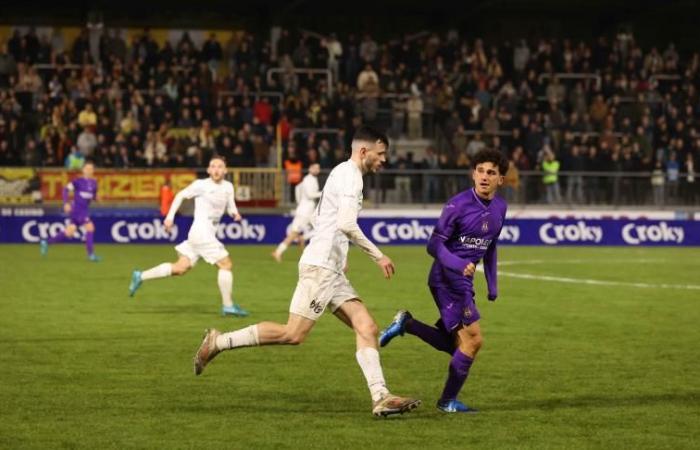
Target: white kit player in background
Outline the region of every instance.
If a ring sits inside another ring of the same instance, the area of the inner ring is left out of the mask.
[[[179,257],[175,263],[163,263],[145,271],[134,270],[129,288],[132,297],[144,281],[176,275],[184,275],[194,266],[199,258],[204,259],[207,263],[218,266],[218,284],[221,295],[222,315],[247,316],[248,312],[232,301],[233,278],[232,262],[225,247],[216,237],[217,227],[222,216],[225,212],[237,221],[242,220],[235,203],[234,188],[231,182],[224,180],[227,170],[225,160],[219,156],[213,156],[207,169],[210,178],[197,180],[176,195],[164,223],[165,228],[170,231],[174,222],[174,217],[184,199],[195,199],[194,218],[186,240],[175,247]]]
[[[291,224],[290,229],[285,239],[278,246],[271,256],[278,262],[282,262],[282,255],[287,249],[290,244],[299,238],[299,244],[303,247],[305,240],[303,234],[306,229],[313,220],[316,207],[316,202],[321,196],[321,192],[319,189],[318,176],[320,172],[320,165],[316,163],[309,166],[309,172],[304,178],[302,182],[296,186],[295,193],[297,204],[294,219]]]
[[[222,351],[261,345],[297,345],[303,342],[327,307],[337,318],[355,331],[357,349],[356,358],[366,380],[373,401],[372,412],[378,416],[404,413],[418,406],[419,400],[392,395],[387,388],[378,353],[378,328],[373,318],[346,276],[349,241],[353,242],[380,267],[385,278],[390,278],[395,271],[393,262],[366,237],[358,225],[357,218],[362,204],[363,174],[376,172],[386,160],[388,140],[385,134],[368,127],[360,127],[353,136],[351,158],[335,167],[330,174],[318,204],[314,235],[300,259],[298,282],[291,301],[287,323],[262,322],[228,333],[221,333],[214,329],[207,330],[194,359],[195,374],[200,375],[207,364]]]

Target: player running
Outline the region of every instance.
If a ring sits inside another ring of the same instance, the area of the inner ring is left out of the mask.
[[[132,275],[129,291],[130,297],[134,295],[144,281],[176,275],[184,275],[194,266],[200,257],[210,264],[218,266],[218,284],[221,295],[223,315],[247,316],[248,312],[232,301],[233,276],[232,271],[232,262],[225,247],[216,237],[216,229],[225,211],[237,221],[241,221],[241,216],[236,206],[234,196],[234,188],[231,182],[224,180],[227,169],[224,158],[220,156],[213,156],[206,171],[210,178],[196,180],[177,194],[163,224],[168,231],[173,227],[174,217],[184,199],[195,199],[194,219],[189,231],[188,239],[175,247],[179,257],[175,263],[163,263],[144,271],[135,270]]]
[[[320,172],[320,165],[316,163],[310,165],[309,172],[304,178],[302,182],[296,186],[295,191],[297,202],[297,206],[294,219],[290,227],[290,230],[286,237],[272,253],[272,257],[278,262],[282,262],[282,255],[287,249],[289,245],[297,239],[300,239],[300,243],[303,247],[304,239],[303,233],[313,219],[316,201],[322,195],[319,189],[318,176]]]
[[[68,215],[69,223],[63,232],[46,240],[40,240],[40,252],[42,256],[46,256],[48,252],[48,245],[61,242],[74,236],[79,227],[84,227],[85,235],[85,242],[88,260],[94,262],[98,262],[102,259],[94,253],[94,237],[95,227],[89,216],[89,208],[91,201],[96,200],[98,188],[94,173],[95,167],[93,161],[86,161],[82,168],[82,177],[77,178],[68,183],[64,188],[62,193],[63,197],[63,211]],[[70,195],[73,192],[73,198],[71,202]]]
[[[289,344],[297,345],[303,342],[327,307],[344,323],[355,331],[357,346],[356,359],[366,379],[373,400],[372,413],[378,416],[404,413],[418,406],[420,400],[400,397],[390,394],[385,382],[378,352],[377,325],[346,276],[348,246],[350,240],[374,260],[388,280],[394,273],[394,265],[390,258],[383,254],[364,234],[358,226],[357,217],[362,204],[363,174],[377,171],[386,160],[388,140],[384,134],[368,127],[360,127],[353,137],[351,158],[335,167],[330,174],[317,208],[314,237],[304,251],[299,263],[299,279],[291,301],[287,324],[264,322],[231,332],[221,333],[214,329],[207,330],[194,359],[195,374],[200,375],[207,364],[222,351],[252,346]]]
[[[380,344],[383,348],[395,337],[406,332],[418,337],[436,349],[452,355],[447,378],[441,397],[437,403],[437,408],[448,413],[477,411],[456,399],[468,376],[470,368],[482,344],[482,336],[479,323],[480,315],[475,303],[473,279],[476,266],[483,257],[485,275],[488,287],[488,300],[493,301],[497,296],[497,257],[496,244],[506,216],[506,202],[495,192],[501,184],[508,169],[508,161],[499,151],[485,149],[476,154],[473,160],[474,168],[472,176],[476,187],[458,194],[448,201],[428,243],[428,252],[435,260],[430,271],[428,284],[440,316],[434,328],[415,319],[408,311],[399,311],[392,322],[380,335]]]

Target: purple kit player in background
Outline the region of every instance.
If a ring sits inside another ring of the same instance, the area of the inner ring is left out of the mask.
[[[96,200],[97,190],[97,182],[94,176],[94,163],[90,161],[86,161],[82,169],[82,177],[77,178],[68,183],[63,190],[63,206],[64,212],[68,215],[70,222],[64,232],[45,240],[40,241],[41,255],[46,256],[48,249],[48,245],[63,241],[74,236],[78,227],[84,226],[86,248],[89,260],[95,262],[101,261],[100,259],[94,252],[94,225],[89,216],[89,206],[92,200]],[[70,199],[70,193],[73,192],[73,199],[71,203]]]
[[[476,154],[473,160],[473,178],[475,187],[456,195],[447,202],[426,248],[435,260],[430,271],[428,284],[440,315],[435,327],[420,322],[407,311],[399,311],[392,322],[380,335],[380,345],[385,346],[395,337],[407,332],[418,337],[436,349],[452,355],[447,378],[442,395],[437,404],[437,408],[447,413],[476,411],[456,399],[469,373],[470,368],[482,344],[482,337],[479,322],[480,314],[475,304],[473,277],[477,265],[482,258],[488,289],[488,300],[494,301],[497,296],[497,259],[496,244],[506,216],[506,202],[495,192],[501,184],[508,169],[508,160],[498,151],[487,149]]]

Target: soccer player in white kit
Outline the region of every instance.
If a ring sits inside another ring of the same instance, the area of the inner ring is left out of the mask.
[[[129,288],[132,297],[144,281],[176,275],[184,275],[194,266],[200,257],[210,264],[218,266],[218,284],[221,295],[223,315],[247,316],[248,312],[232,301],[233,276],[232,271],[232,262],[225,247],[216,237],[216,230],[224,211],[237,221],[242,219],[235,203],[234,188],[231,182],[224,180],[227,170],[225,160],[220,156],[213,156],[206,171],[210,178],[196,180],[176,195],[164,222],[165,229],[169,231],[173,227],[174,217],[184,199],[195,198],[194,219],[186,240],[175,247],[179,257],[175,263],[163,263],[145,271],[134,270]]]
[[[282,254],[287,250],[288,246],[298,238],[303,245],[304,240],[303,233],[306,228],[311,222],[313,218],[316,206],[316,202],[321,195],[318,182],[318,176],[320,172],[320,166],[317,162],[309,166],[309,172],[300,184],[296,186],[297,200],[297,207],[295,213],[294,219],[291,224],[290,230],[285,238],[272,253],[272,257],[278,262],[282,262]]]
[[[390,278],[395,271],[393,262],[369,240],[358,226],[357,217],[362,204],[363,174],[377,171],[386,160],[388,140],[384,134],[371,128],[362,126],[353,137],[351,158],[335,167],[330,174],[317,207],[317,214],[314,221],[315,233],[310,243],[305,249],[299,263],[299,279],[291,302],[287,324],[263,322],[228,333],[222,333],[214,329],[208,329],[194,359],[195,375],[201,374],[207,364],[220,352],[245,347],[265,345],[297,345],[303,342],[325,309],[329,308],[338,318],[355,331],[357,347],[356,359],[365,377],[371,394],[373,415],[380,416],[404,413],[419,406],[420,400],[392,395],[387,388],[380,362],[377,339],[378,329],[373,318],[346,277],[348,245],[350,240],[372,258],[381,269],[385,278]]]

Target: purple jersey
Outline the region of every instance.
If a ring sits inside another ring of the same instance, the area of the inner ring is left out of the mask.
[[[70,215],[72,220],[78,224],[81,224],[89,219],[88,214],[89,204],[96,198],[97,190],[97,180],[90,178],[85,178],[81,177],[75,179],[64,188],[63,193],[64,204],[68,202],[70,197],[70,191],[73,190],[73,200],[71,203],[71,211]]]
[[[505,219],[507,204],[501,197],[495,196],[487,206],[478,198],[474,188],[460,193],[447,202],[430,239],[428,245],[428,251],[435,259],[430,272],[428,284],[433,288],[448,288],[452,291],[473,293],[473,278],[463,276],[463,269],[471,262],[476,264],[483,259],[489,299],[495,299],[497,295],[496,259],[496,243]]]

